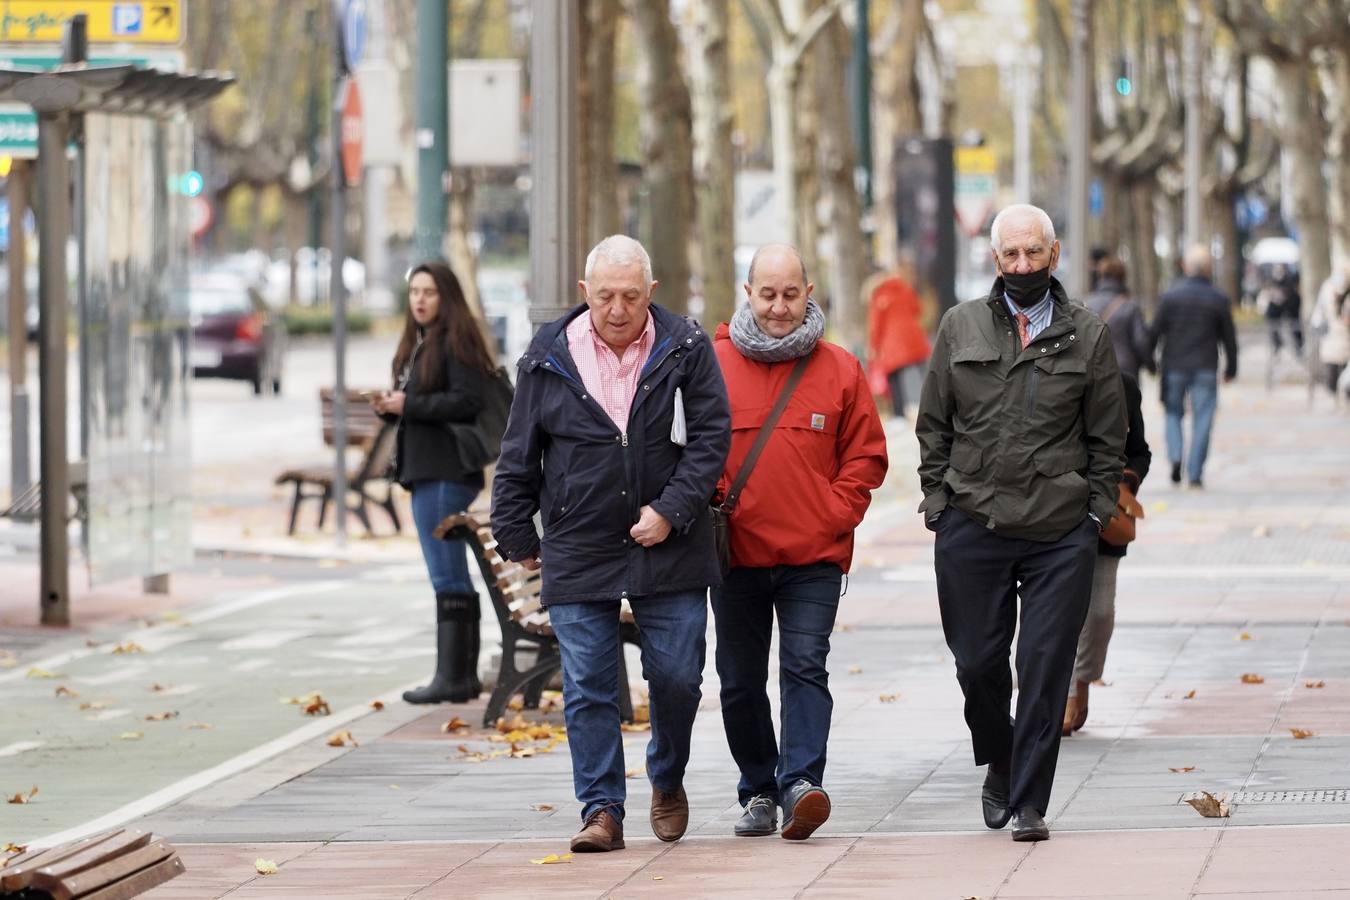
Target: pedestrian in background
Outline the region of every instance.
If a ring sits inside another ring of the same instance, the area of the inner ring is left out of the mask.
[[[861,364],[848,351],[822,339],[826,323],[797,250],[787,245],[766,245],[755,252],[744,287],[750,302],[737,310],[730,324],[720,326],[714,343],[732,407],[732,445],[718,489],[719,504],[730,508],[730,572],[712,594],[723,719],[730,749],[741,773],[737,796],[745,811],[733,829],[738,836],[770,835],[777,829],[777,808],[784,810],[782,838],[802,841],[830,816],[830,799],[822,786],[833,705],[826,663],[843,579],[851,564],[855,532],[887,470],[885,434]],[[779,624],[780,733],[776,740],[766,687],[775,614]]]
[[[868,339],[869,343],[869,364],[876,366],[885,373],[894,417],[903,418],[906,412],[904,381],[907,370],[926,361],[931,351],[931,346],[923,324],[923,306],[921,298],[913,286],[913,265],[905,260],[893,271],[875,280],[869,293]]]
[[[1128,428],[1125,444],[1125,463],[1117,506],[1117,516],[1099,537],[1088,613],[1079,637],[1074,669],[1074,681],[1064,713],[1062,733],[1067,736],[1082,728],[1087,719],[1091,683],[1102,678],[1108,645],[1114,631],[1117,573],[1119,564],[1126,554],[1128,541],[1133,539],[1133,519],[1143,516],[1136,497],[1150,467],[1151,453],[1146,437],[1142,408],[1142,394],[1136,379],[1128,373],[1121,372],[1128,415]]]
[[[1225,362],[1224,383],[1231,382],[1238,374],[1238,351],[1230,301],[1212,283],[1212,258],[1207,247],[1197,244],[1188,247],[1183,257],[1183,277],[1174,282],[1160,298],[1158,311],[1150,331],[1150,358],[1161,341],[1162,394],[1166,416],[1166,440],[1173,484],[1181,484],[1182,462],[1186,459],[1186,475],[1191,488],[1203,488],[1203,477],[1217,404],[1219,351],[1222,347]],[[1183,420],[1188,399],[1193,420],[1189,458],[1184,456]]]
[[[1338,404],[1345,399],[1348,387],[1340,385],[1350,361],[1350,264],[1343,263],[1322,285],[1309,323],[1318,337],[1319,358],[1323,364],[1327,386]]]
[[[1045,822],[1061,738],[1061,725],[1078,639],[1089,605],[1099,532],[1115,516],[1126,431],[1124,392],[1109,333],[1099,318],[1069,298],[1053,274],[1061,252],[1050,217],[1037,207],[1018,204],[1002,210],[991,226],[992,251],[998,274],[986,302],[959,303],[943,317],[924,385],[916,431],[920,446],[921,513],[935,536],[935,567],[944,635],[954,656],[977,765],[988,765],[981,798],[985,825],[996,830],[1011,822],[1014,841],[1041,841],[1050,836]],[[1014,719],[1009,716],[1013,687],[1008,658],[1020,615],[1016,660],[1018,692]]]
[[[563,660],[565,716],[577,799],[581,802],[583,827],[570,844],[575,853],[623,849],[626,784],[618,692],[629,687],[618,683],[620,603],[628,599],[641,634],[642,672],[649,685],[651,732],[645,769],[652,786],[650,826],[661,841],[677,841],[687,829],[689,810],[683,782],[701,692],[709,586],[721,582],[709,506],[728,451],[730,418],[725,389],[709,338],[699,324],[651,303],[656,288],[647,251],[633,239],[618,234],[602,241],[589,253],[580,290],[585,303],[541,329],[520,362],[515,397],[494,478],[491,524],[502,555],[531,570],[542,569],[541,602],[547,607]]]
[[[1301,316],[1301,295],[1298,274],[1283,264],[1276,264],[1272,268],[1270,281],[1258,295],[1258,308],[1263,312],[1267,325],[1272,358],[1276,357],[1282,352],[1284,323],[1288,322],[1295,356],[1300,358],[1303,353],[1303,336]]]
[[[410,491],[413,518],[436,599],[436,670],[429,684],[403,693],[407,703],[467,702],[481,693],[477,670],[479,648],[480,602],[470,579],[464,541],[438,541],[432,532],[446,516],[466,511],[484,486],[483,470],[461,467],[449,423],[473,421],[482,407],[485,386],[496,367],[482,324],[469,308],[459,281],[449,267],[439,262],[425,262],[410,273],[405,326],[392,363],[394,388],[373,396],[371,405],[384,417],[397,419],[397,432],[393,479]]]
[[[1096,271],[1099,275],[1097,285],[1087,298],[1086,305],[1104,321],[1109,328],[1118,363],[1122,372],[1137,380],[1141,368],[1154,371],[1148,327],[1141,308],[1126,288],[1126,267],[1118,257],[1108,256],[1099,261]]]

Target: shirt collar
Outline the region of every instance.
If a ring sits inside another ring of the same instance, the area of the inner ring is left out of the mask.
[[[1035,305],[1024,308],[1018,307],[1005,292],[1004,297],[1005,304],[1015,320],[1018,313],[1022,313],[1030,319],[1035,319],[1046,314],[1048,308],[1054,303],[1051,292],[1047,290],[1046,295]]]
[[[654,340],[655,331],[654,320],[649,308],[643,330],[634,344],[640,349],[651,346]],[[586,324],[586,331],[597,346],[613,351],[596,330],[588,308],[583,314]]]

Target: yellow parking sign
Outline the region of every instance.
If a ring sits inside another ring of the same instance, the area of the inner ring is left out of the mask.
[[[86,14],[89,40],[96,43],[181,44],[184,35],[182,1],[178,0],[0,0],[0,43],[60,43],[65,21],[81,13]]]

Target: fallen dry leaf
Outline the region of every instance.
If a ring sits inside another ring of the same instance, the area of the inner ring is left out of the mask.
[[[331,735],[327,741],[327,745],[331,747],[343,747],[349,744],[354,747],[360,746],[349,730],[341,730]]]
[[[374,700],[370,705],[371,708],[376,711],[382,711],[386,705],[382,701],[378,700]]]
[[[58,673],[54,673],[48,670],[35,666],[27,670],[26,677],[30,679],[56,679],[64,676]]]
[[[860,674],[862,671],[862,666],[854,664],[849,666],[847,670],[849,674]]]
[[[1320,689],[1325,687],[1325,680],[1317,680],[1315,681],[1307,681],[1303,684],[1305,688],[1314,689]]]
[[[200,722],[195,722],[184,726],[188,730],[214,730],[214,726],[208,723]]]
[[[496,723],[496,729],[503,734],[515,731],[522,731],[529,726],[522,714],[518,714],[508,721],[505,717],[499,717]]]
[[[118,739],[130,741],[140,740],[143,736],[143,732],[131,731],[127,731],[118,735]]]
[[[1315,736],[1315,732],[1306,729],[1298,728],[1290,728],[1289,730],[1294,739],[1306,739]]]
[[[15,855],[24,853],[27,849],[27,845],[18,845],[12,842],[8,842],[3,848],[3,852],[9,855]]]
[[[79,693],[63,685],[58,685],[55,690],[55,697],[78,697]]]
[[[105,709],[107,705],[102,702],[96,701],[84,702],[79,705],[79,709],[83,711],[88,710],[96,711]]]
[[[320,696],[316,693],[303,708],[303,713],[310,716],[323,715],[331,715],[331,709],[328,703]]]
[[[1195,766],[1186,766],[1184,767],[1169,767],[1169,771],[1176,773],[1188,773],[1195,770]]]
[[[507,709],[513,711],[522,711],[524,708],[524,701],[519,697],[512,697],[507,704]]]
[[[145,653],[144,648],[138,644],[132,641],[117,644],[110,653],[116,655],[123,655]]]
[[[33,786],[27,794],[20,792],[7,798],[7,803],[12,804],[29,804],[39,792],[38,786]]]
[[[470,727],[469,723],[456,716],[443,724],[441,730],[444,733],[457,733],[461,731],[468,730]]]
[[[625,773],[625,778],[634,778],[639,777],[645,774],[645,764],[643,764],[627,769]]]
[[[254,866],[257,873],[265,876],[278,874],[278,868],[275,862],[260,857],[255,859]]]
[[[900,695],[897,693],[893,694],[881,694],[879,697],[881,703],[894,703],[899,699]]]
[[[634,706],[634,724],[645,724],[650,722],[650,706],[646,703],[642,703]]]
[[[652,878],[653,881],[660,881],[664,880],[664,876],[657,875],[653,875]]]
[[[1244,630],[1239,633],[1234,639],[1240,641],[1249,641],[1254,639],[1250,632]]]
[[[155,683],[149,686],[148,690],[153,693],[159,693],[163,692],[167,690],[166,686],[158,683]]]
[[[544,803],[535,803],[537,804],[532,804],[530,808],[535,811],[542,812],[552,812],[555,808],[554,804]]]
[[[572,852],[560,855],[556,854],[550,854],[542,858],[536,859],[531,859],[532,863],[538,865],[544,865],[566,863],[571,863],[573,856]]]
[[[1248,684],[1262,684],[1265,680],[1263,676],[1255,673],[1243,673],[1240,678],[1241,683]]]
[[[1195,698],[1197,692],[1194,688],[1183,695],[1182,699],[1187,700]]]
[[[166,721],[179,717],[178,711],[161,711],[163,712],[152,713],[145,716],[145,721]]]
[[[1227,802],[1219,799],[1207,791],[1201,791],[1201,797],[1188,799],[1185,801],[1203,817],[1212,818],[1229,817],[1231,810]]]

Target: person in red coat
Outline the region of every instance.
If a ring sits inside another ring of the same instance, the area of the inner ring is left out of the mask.
[[[902,418],[905,414],[904,371],[910,367],[924,363],[931,354],[931,345],[923,324],[923,302],[912,284],[912,270],[904,264],[898,270],[877,280],[869,293],[869,317],[868,322],[869,362],[886,374],[894,415]]]
[[[832,709],[826,661],[843,579],[851,564],[855,532],[887,470],[885,435],[861,363],[843,348],[822,340],[825,322],[796,249],[770,244],[756,251],[745,287],[750,301],[716,332],[714,348],[724,376],[732,410],[731,448],[717,491],[723,501],[798,362],[805,359],[803,372],[734,505],[729,519],[731,570],[712,592],[723,719],[731,752],[740,770],[739,799],[745,811],[733,830],[741,836],[769,835],[777,831],[777,807],[783,807],[783,839],[804,840],[829,818],[830,800],[822,786]],[[778,620],[782,733],[776,740],[766,688],[774,616]]]

